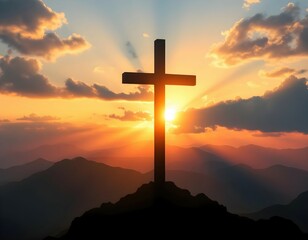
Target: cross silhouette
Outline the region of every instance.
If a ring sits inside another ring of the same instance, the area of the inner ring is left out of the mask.
[[[165,74],[165,40],[161,39],[157,39],[154,43],[154,73],[147,73],[125,72],[122,75],[122,83],[129,84],[149,84],[154,85],[154,182],[157,184],[163,184],[165,181],[165,121],[164,117],[165,109],[165,85],[187,85],[192,86],[196,85],[196,76],[190,75],[185,75]]]

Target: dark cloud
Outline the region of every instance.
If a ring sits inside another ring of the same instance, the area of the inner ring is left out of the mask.
[[[282,68],[276,69],[272,71],[267,72],[265,71],[261,71],[260,74],[262,76],[270,78],[276,78],[286,76],[294,75],[298,75],[303,74],[307,72],[307,69],[303,69],[297,70],[292,68],[284,67]]]
[[[90,46],[85,39],[80,36],[75,34],[65,39],[60,39],[58,35],[54,33],[49,33],[45,34],[42,38],[37,39],[25,38],[20,35],[4,32],[0,33],[0,39],[10,47],[14,49],[25,55],[30,55],[42,57],[48,59],[53,59],[58,56],[63,55],[67,53],[76,53],[86,49]]]
[[[153,117],[149,112],[143,111],[138,111],[136,112],[127,110],[124,108],[119,108],[121,109],[125,112],[124,113],[123,115],[119,115],[113,114],[108,115],[109,118],[116,119],[122,121],[150,121],[154,118]]]
[[[226,32],[225,42],[213,46],[210,54],[215,60],[217,65],[234,65],[250,59],[274,59],[298,56],[308,56],[308,14],[302,19],[300,15],[300,8],[293,3],[289,3],[279,15],[276,15],[267,17],[262,14],[257,14],[251,18],[243,19],[236,23],[230,30]]]
[[[98,98],[106,100],[116,100],[139,101],[153,101],[153,93],[150,88],[149,86],[141,86],[137,87],[137,91],[128,93],[116,93],[112,91],[105,86],[97,84],[94,84],[90,86],[82,82],[77,81],[77,82],[73,81],[72,79],[68,79],[67,81],[66,79],[66,87],[64,90],[67,94],[68,96],[75,97],[89,97]]]
[[[70,78],[66,80],[65,85],[66,89],[70,94],[74,96],[85,97],[95,97],[94,88],[80,81],[74,81],[74,80]]]
[[[137,69],[142,72],[142,70],[143,68],[140,60],[136,50],[132,43],[129,41],[127,41],[125,45],[127,54],[129,58],[131,63],[134,67],[136,69]]]
[[[60,118],[47,115],[45,116],[40,116],[34,113],[31,114],[27,116],[24,116],[20,118],[15,119],[18,120],[27,121],[36,122],[44,122],[51,121],[60,120]]]
[[[262,133],[253,134],[254,137],[279,137],[284,135],[284,133],[278,132],[271,132],[265,133],[267,132],[260,132]]]
[[[70,78],[66,80],[65,87],[57,87],[51,84],[47,78],[40,73],[40,62],[37,60],[20,57],[14,57],[6,56],[1,58],[0,59],[0,93],[5,94],[12,94],[29,97],[47,98],[54,97],[69,98],[80,97],[99,98],[105,100],[116,100],[139,101],[153,101],[153,93],[149,86],[141,86],[137,87],[137,91],[128,93],[116,93],[110,90],[106,87],[98,84],[95,84],[90,86],[85,83],[79,81],[75,81]]]
[[[19,57],[12,58],[8,56],[0,58],[0,92],[8,94],[15,94],[23,96],[32,97],[49,97],[56,96],[58,91],[56,87],[49,83],[48,79],[43,75],[39,73],[40,68],[40,64],[37,60],[29,59],[29,60]]]
[[[246,99],[231,100],[225,102],[221,102],[213,106],[201,109],[191,109],[179,114],[175,123],[179,127],[174,131],[177,133],[186,133],[184,132],[199,133],[203,132],[208,128],[214,129],[218,126],[240,130],[244,129],[249,130],[258,130],[264,132],[299,132],[308,134],[308,90],[307,86],[308,82],[306,78],[297,78],[292,76],[287,79],[275,90],[267,92],[262,96],[257,96]]]
[[[137,59],[138,57],[138,55],[135,49],[131,43],[130,41],[127,41],[125,45],[127,49],[127,51],[130,57],[134,59]]]
[[[15,0],[0,0],[0,31],[5,31],[20,34],[24,36],[31,36],[33,37],[42,36],[46,30],[54,30],[61,26],[66,20],[63,13],[57,13],[53,11],[49,8],[40,0],[29,0],[25,1]]]
[[[10,47],[25,55],[31,55],[43,57],[49,59],[68,53],[73,53],[81,51],[89,47],[89,43],[85,39],[78,35],[74,34],[66,39],[62,39],[52,32],[50,32],[62,26],[66,21],[64,14],[55,12],[49,8],[40,0],[29,0],[25,1],[15,0],[0,0],[0,39]]]
[[[149,86],[143,85],[137,87],[137,91],[128,93],[116,93],[110,90],[106,87],[101,85],[95,84],[93,86],[97,93],[97,97],[98,97],[105,100],[118,100],[137,101],[153,101],[153,99],[154,95]]]

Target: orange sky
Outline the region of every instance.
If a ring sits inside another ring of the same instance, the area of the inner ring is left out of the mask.
[[[306,1],[299,1],[294,4],[283,1],[262,1],[251,5],[246,1],[239,0],[233,1],[221,0],[210,3],[206,1],[179,1],[174,5],[175,0],[142,2],[135,0],[129,3],[118,0],[110,1],[56,1],[47,0],[43,2],[36,1],[39,7],[37,12],[31,12],[32,22],[18,22],[16,16],[22,14],[27,15],[32,10],[24,3],[23,13],[18,10],[9,10],[8,6],[2,5],[2,11],[12,11],[6,21],[0,19],[0,33],[4,33],[5,37],[1,37],[0,50],[0,100],[1,104],[0,123],[0,131],[4,135],[0,141],[5,143],[2,148],[27,147],[43,144],[70,141],[90,149],[153,138],[153,103],[145,100],[146,94],[151,94],[152,88],[139,90],[137,85],[122,85],[121,74],[125,71],[136,71],[153,72],[153,41],[158,38],[166,39],[167,49],[167,72],[177,74],[193,74],[197,76],[197,87],[167,87],[166,107],[178,111],[185,111],[189,109],[206,109],[211,106],[221,106],[221,101],[229,101],[232,107],[258,95],[270,107],[273,97],[268,100],[267,91],[271,91],[278,96],[285,88],[279,88],[291,74],[297,78],[294,83],[307,76],[308,51],[306,49],[304,32],[308,27],[305,21],[308,5]],[[287,106],[279,107],[295,115],[280,126],[273,122],[274,127],[263,123],[249,126],[241,119],[235,123],[220,119],[215,114],[210,120],[208,115],[204,121],[210,121],[213,126],[200,133],[184,132],[176,135],[170,131],[167,136],[168,143],[187,146],[209,144],[240,146],[248,144],[255,144],[280,148],[292,148],[308,146],[307,129],[295,121],[299,118],[306,119],[308,114],[300,108],[298,112],[289,111]],[[288,14],[295,19],[283,26],[281,13]],[[297,34],[291,42],[284,42],[284,36],[293,36]],[[128,100],[129,97],[138,95],[143,90],[140,99]],[[278,26],[273,25],[270,16],[276,17]],[[200,123],[198,118],[192,125],[198,123],[203,128],[208,123]],[[168,128],[175,127],[176,118],[174,123],[167,123]],[[255,23],[254,16],[259,16],[261,20]],[[264,118],[273,119],[269,112]],[[254,112],[253,106],[248,110]],[[18,133],[11,129],[19,129]],[[21,138],[26,142],[23,146]]]

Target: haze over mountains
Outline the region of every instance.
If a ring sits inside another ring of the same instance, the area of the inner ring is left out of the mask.
[[[0,171],[0,203],[0,223],[4,228],[3,234],[7,234],[5,239],[27,239],[39,239],[47,235],[55,234],[67,228],[74,217],[78,216],[88,209],[99,206],[102,202],[115,201],[129,193],[134,192],[142,183],[146,183],[152,180],[153,157],[153,148],[150,142],[142,142],[136,144],[92,151],[86,151],[72,145],[46,145],[27,151],[6,154],[0,157],[0,163],[3,168]],[[167,179],[174,182],[180,187],[191,190],[192,194],[204,193],[209,197],[226,206],[229,211],[236,213],[244,213],[255,212],[275,204],[288,204],[301,193],[308,190],[308,171],[303,169],[308,169],[308,148],[298,149],[273,149],[250,145],[238,148],[227,146],[204,145],[206,146],[186,148],[174,146],[167,146]],[[96,162],[91,161],[81,158],[60,161],[64,157],[75,156],[79,153]],[[305,225],[289,214],[301,227],[308,230]],[[25,164],[4,169],[4,166],[10,166],[17,163]],[[43,156],[46,160],[33,160]],[[307,210],[303,215],[308,216]],[[270,213],[263,216],[272,216]],[[297,166],[301,169],[289,166]]]
[[[282,149],[268,148],[255,145],[248,145],[236,148],[229,146],[224,146],[206,145],[199,148],[201,149],[219,156],[227,161],[246,164],[251,166],[255,168],[263,168],[278,164],[293,167],[300,168],[308,170],[308,163],[307,159],[308,155],[308,147],[296,149]]]
[[[254,145],[250,145],[239,147],[209,145],[205,145],[200,147],[191,147],[187,148],[170,145],[167,145],[166,152],[167,168],[172,169],[191,170],[199,172],[199,164],[204,164],[204,160],[217,162],[221,164],[233,165],[238,164],[245,164],[254,168],[264,168],[276,165],[283,165],[308,170],[308,163],[307,159],[308,153],[308,147],[296,149],[279,149],[267,148]],[[93,150],[89,151],[69,144],[46,145],[28,150],[7,152],[4,154],[0,154],[0,168],[7,168],[13,166],[27,163],[39,158],[43,158],[50,161],[59,161],[65,158],[73,158],[77,156],[83,156],[89,159],[105,163],[112,166],[118,166],[138,170],[136,171],[147,172],[153,170],[153,143],[149,141],[143,141],[137,143],[120,146],[113,148]],[[179,168],[179,163],[183,163],[183,167]]]
[[[2,233],[7,234],[7,239],[13,234],[13,239],[34,239],[57,233],[67,228],[72,220],[88,209],[99,206],[101,203],[110,201],[114,202],[127,194],[135,191],[142,183],[146,183],[152,180],[153,172],[143,174],[133,170],[111,167],[104,164],[91,161],[81,158],[76,158],[72,160],[64,160],[19,182],[11,183],[0,187],[0,225],[6,230]],[[278,165],[263,169],[254,169],[245,165],[232,165],[219,163],[215,165],[215,161],[204,160],[203,165],[199,164],[199,172],[176,170],[167,171],[167,179],[173,181],[180,187],[191,190],[192,194],[204,193],[211,198],[226,206],[229,211],[240,213],[254,212],[274,204],[287,204],[297,196],[308,189],[308,171]],[[193,153],[203,153],[198,150]],[[303,211],[308,217],[308,212]],[[206,168],[203,174],[202,168]],[[206,170],[210,168],[211,172]]]
[[[0,168],[8,168],[13,166],[20,165],[30,162],[36,159],[42,158],[51,161],[56,162],[54,161],[59,161],[65,158],[73,158],[77,156],[84,155],[87,151],[73,145],[69,144],[57,144],[53,145],[45,145],[39,146],[35,148],[27,150],[18,150],[3,152],[0,153]]]
[[[0,186],[7,183],[12,182],[19,181],[24,179],[28,177],[37,172],[42,171],[48,168],[53,165],[53,163],[44,159],[40,158],[38,159],[33,161],[25,164],[12,167],[5,169],[0,169]]]

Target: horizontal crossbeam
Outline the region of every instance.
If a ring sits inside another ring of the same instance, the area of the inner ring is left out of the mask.
[[[122,83],[129,84],[148,84],[155,85],[159,84],[168,85],[178,85],[195,86],[196,84],[196,76],[190,75],[185,75],[167,74],[161,75],[150,73],[144,73],[128,72],[124,72],[122,75]]]

